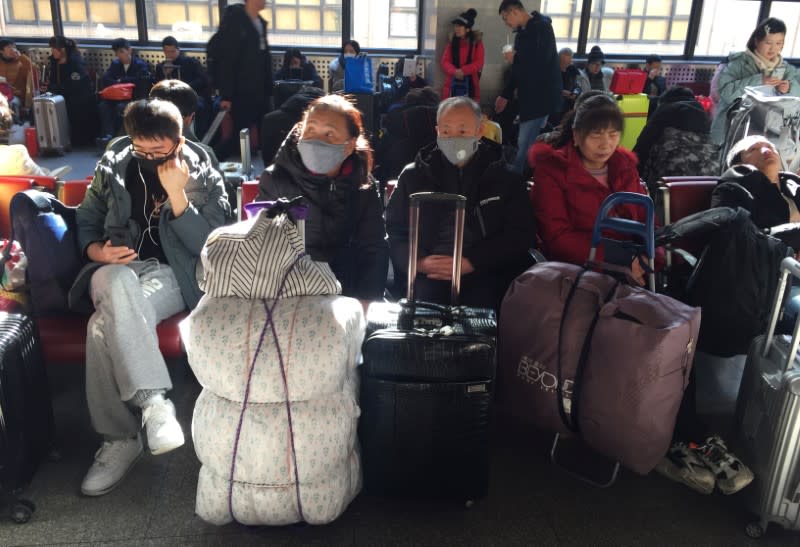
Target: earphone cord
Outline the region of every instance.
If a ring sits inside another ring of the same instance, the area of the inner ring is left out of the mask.
[[[156,212],[155,203],[152,212],[147,216],[146,208],[148,197],[148,192],[145,180],[141,171],[141,166],[137,163],[137,168],[143,187],[144,194],[143,205],[143,218],[145,218],[147,224],[147,228],[141,234],[137,250],[136,249],[137,256],[140,254],[145,235],[147,235],[154,246],[160,246],[154,239],[152,233],[153,228],[158,229],[158,226],[153,227],[152,222],[153,216]]]

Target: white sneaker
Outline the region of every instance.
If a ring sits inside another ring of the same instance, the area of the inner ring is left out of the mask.
[[[159,396],[159,400],[143,407],[142,412],[142,420],[146,428],[148,445],[152,455],[160,455],[184,445],[184,435],[175,415],[175,409],[173,403],[167,399],[162,399]]]
[[[116,487],[139,459],[144,451],[140,435],[137,434],[136,438],[111,441],[105,441],[96,453],[94,462],[88,471],[81,485],[81,490],[84,495],[91,496],[99,496],[107,493]]]

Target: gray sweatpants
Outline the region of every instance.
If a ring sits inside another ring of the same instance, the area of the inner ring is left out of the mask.
[[[159,350],[156,327],[159,322],[183,310],[186,306],[172,268],[153,260],[120,265],[104,265],[93,274],[90,284],[90,294],[96,310],[88,322],[86,348],[86,394],[93,427],[108,440],[133,437],[141,428],[140,420],[127,402],[140,390],[169,390],[172,386],[165,361]]]

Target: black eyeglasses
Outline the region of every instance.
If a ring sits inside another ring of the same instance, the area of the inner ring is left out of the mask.
[[[165,153],[161,152],[144,152],[137,150],[132,144],[132,153],[133,157],[137,159],[156,160],[165,160],[171,158],[174,154],[180,141],[176,141],[174,146],[170,151]]]

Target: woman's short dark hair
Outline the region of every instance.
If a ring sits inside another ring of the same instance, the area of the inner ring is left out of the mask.
[[[601,95],[588,98],[577,107],[572,125],[572,129],[577,132],[585,135],[592,131],[601,130],[611,128],[621,131],[623,129],[624,119],[622,112],[614,99],[606,95]]]
[[[345,47],[349,45],[352,46],[358,56],[361,52],[360,44],[355,40],[351,39],[344,42],[341,49],[341,53],[343,56],[345,48]]]
[[[70,51],[75,48],[75,42],[72,40],[60,35],[55,35],[57,36],[52,36],[49,40],[48,45],[52,48],[69,50]]]
[[[129,103],[124,112],[124,127],[127,134],[132,138],[152,139],[165,138],[177,142],[182,135],[182,116],[177,106],[170,102],[159,99],[143,99]]]
[[[604,91],[598,90],[587,90],[579,95],[575,102],[574,108],[563,115],[562,119],[558,127],[552,132],[541,135],[537,139],[552,145],[555,148],[560,148],[572,142],[573,134],[573,127],[577,110],[586,102],[595,97],[603,97],[610,100],[610,98]]]
[[[300,59],[301,63],[305,60],[304,56],[298,48],[290,48],[286,50],[284,55],[283,64],[284,67],[288,68],[291,62],[291,60],[295,58]]]
[[[782,20],[771,17],[760,22],[756,28],[752,33],[747,43],[747,47],[751,52],[755,51],[757,43],[765,38],[769,34],[786,34],[786,25]]]
[[[343,96],[336,94],[321,97],[312,102],[306,110],[301,121],[303,127],[308,117],[316,109],[337,113],[343,116],[345,120],[348,134],[351,138],[355,139],[355,149],[365,162],[368,174],[372,171],[373,159],[373,155],[369,141],[366,136],[361,113],[352,102]]]

